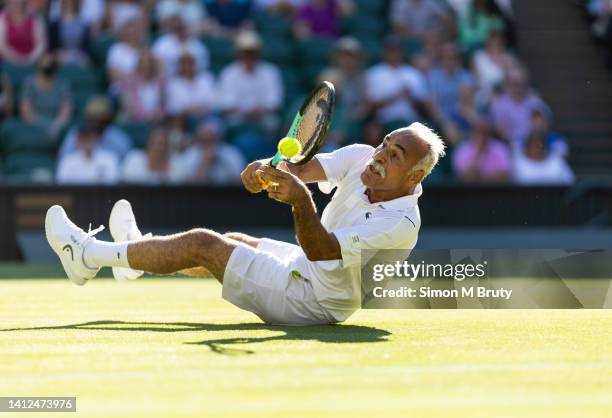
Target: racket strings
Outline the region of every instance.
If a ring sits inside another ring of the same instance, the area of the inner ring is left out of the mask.
[[[323,88],[316,93],[306,107],[302,115],[302,119],[297,129],[296,138],[302,145],[302,154],[307,154],[310,148],[316,143],[321,131],[325,125],[322,119],[326,117],[330,104],[328,90]]]

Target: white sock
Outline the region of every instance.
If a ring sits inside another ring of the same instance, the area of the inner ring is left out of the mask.
[[[90,242],[88,242],[84,250],[83,257],[86,266],[91,268],[106,267],[120,267],[131,268],[128,261],[127,253],[127,249],[130,242],[119,242],[119,243],[100,241],[93,237]]]

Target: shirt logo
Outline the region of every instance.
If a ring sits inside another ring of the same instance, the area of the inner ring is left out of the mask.
[[[353,238],[352,239],[353,243],[358,243],[359,241],[359,236],[355,235],[351,237]]]
[[[366,220],[370,218],[371,214],[371,212],[366,212],[365,216],[366,218]]]

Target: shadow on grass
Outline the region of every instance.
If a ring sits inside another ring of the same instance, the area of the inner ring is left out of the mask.
[[[183,344],[207,346],[213,352],[225,355],[237,355],[254,354],[255,351],[228,347],[237,344],[244,344],[261,343],[269,341],[290,341],[309,340],[327,343],[361,343],[384,342],[391,333],[385,330],[373,327],[354,325],[322,325],[295,327],[289,326],[281,326],[253,323],[217,324],[178,322],[167,323],[159,322],[133,322],[102,320],[75,324],[41,327],[0,329],[0,332],[35,331],[77,329],[77,330],[157,332],[228,331],[280,331],[284,334],[259,337],[240,337],[211,339],[193,342],[187,342]]]

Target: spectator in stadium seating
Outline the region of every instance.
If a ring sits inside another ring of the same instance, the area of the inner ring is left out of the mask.
[[[407,37],[421,39],[430,30],[440,31],[447,34],[453,33],[455,23],[451,12],[443,3],[436,0],[392,0],[389,15],[391,23],[395,32],[403,37]]]
[[[149,184],[172,183],[176,183],[180,181],[182,176],[182,167],[180,155],[172,149],[169,139],[169,130],[159,127],[152,131],[148,141],[146,150],[132,150],[126,157],[122,166],[122,181],[130,183],[144,183]]]
[[[179,75],[170,79],[167,85],[167,110],[170,115],[179,116],[184,116],[192,118],[201,118],[207,115],[215,106],[216,91],[213,76],[207,72],[196,73],[196,66],[195,59],[188,52],[184,52],[179,59]]]
[[[251,29],[252,23],[250,19],[252,8],[252,4],[251,0],[204,0],[206,8],[212,27],[211,32],[216,36],[233,38],[242,31],[247,29]]]
[[[465,183],[482,183],[503,182],[508,180],[511,168],[511,156],[509,148],[499,140],[493,138],[491,132],[491,125],[490,121],[484,118],[480,118],[474,126],[470,139],[457,145],[453,154],[453,167],[454,171],[461,181]]]
[[[550,152],[563,157],[567,157],[569,149],[567,142],[561,134],[550,130],[551,118],[550,109],[545,106],[536,106],[532,109],[531,118],[531,126],[530,135],[538,135],[544,138],[546,143],[550,150]],[[525,138],[525,143],[526,141],[528,138]]]
[[[316,83],[318,85],[324,81],[330,81],[335,87],[335,102],[332,122],[328,132],[325,142],[322,146],[320,152],[332,152],[346,144],[349,140],[349,134],[355,131],[350,129],[357,127],[355,121],[350,117],[349,112],[345,105],[343,98],[344,94],[347,93],[347,89],[345,88],[343,74],[337,69],[333,68],[329,68],[322,71],[317,78]],[[304,98],[299,98],[300,103]],[[354,140],[357,138],[350,138]]]
[[[338,98],[347,113],[347,117],[352,121],[361,121],[367,114],[365,74],[363,67],[364,55],[360,42],[356,39],[351,37],[342,37],[337,41],[332,61],[333,65],[326,70],[332,69],[337,72],[341,86],[342,93]]]
[[[372,111],[374,111],[379,122],[383,124],[399,121],[407,125],[422,118],[422,114],[426,113],[426,109],[429,98],[427,89],[426,80],[420,72],[413,67],[403,62],[403,50],[401,40],[392,34],[385,40],[382,53],[383,57],[383,62],[373,66],[366,73],[366,96]]]
[[[162,0],[157,3],[155,12],[157,20],[161,27],[165,27],[169,19],[178,16],[183,20],[190,34],[197,36],[205,32],[207,28],[207,15],[203,3],[199,0]]]
[[[109,27],[112,33],[117,34],[120,30],[127,22],[140,18],[145,20],[145,25],[148,25],[149,10],[152,6],[151,0],[147,0],[143,1],[139,0],[107,0],[107,10],[106,19]]]
[[[274,129],[278,121],[276,113],[282,102],[283,96],[282,83],[280,73],[275,65],[260,60],[261,40],[255,32],[243,32],[236,38],[235,45],[237,59],[224,68],[220,75],[219,90],[220,106],[228,118],[234,122],[249,121],[259,123]]]
[[[443,117],[451,120],[459,105],[460,88],[465,85],[471,86],[475,84],[473,76],[466,70],[462,67],[461,58],[456,46],[452,43],[448,43],[443,46],[441,66],[432,69],[428,75],[429,86],[434,102],[442,113]]]
[[[215,121],[211,120],[201,124],[197,129],[196,135],[195,144],[186,151],[182,159],[182,164],[186,175],[186,180],[201,183],[218,185],[241,184],[240,175],[245,166],[246,161],[239,149],[232,145],[228,144],[222,142],[221,137],[223,133],[221,124]]]
[[[27,80],[24,85],[20,105],[20,114],[22,119],[29,123],[36,124],[49,132],[53,138],[59,134],[71,117],[73,108],[70,88],[68,84],[57,77],[57,60],[53,54],[45,53],[38,62],[36,74]]]
[[[140,55],[136,70],[134,74],[124,78],[120,81],[119,86],[120,91],[123,117],[128,120],[134,122],[143,122],[160,121],[165,116],[166,106],[166,81],[162,74],[161,67],[159,62],[150,50],[143,50]]]
[[[445,41],[445,36],[440,30],[431,30],[426,32],[421,40],[422,49],[417,52],[411,59],[411,64],[425,75],[429,73],[432,69],[441,65],[442,59],[442,52]]]
[[[180,153],[186,150],[193,142],[193,136],[192,127],[193,121],[189,121],[185,118],[180,116],[170,116],[164,121],[163,126],[168,129],[168,137],[173,150]]]
[[[505,80],[503,93],[494,98],[491,105],[491,112],[495,128],[502,138],[509,143],[518,143],[528,136],[531,128],[531,116],[532,110],[536,107],[547,107],[542,100],[537,94],[529,89],[527,75],[523,69],[518,67],[509,71]]]
[[[97,144],[98,147],[115,155],[119,160],[123,159],[132,147],[132,142],[130,138],[123,130],[112,124],[113,114],[112,105],[109,99],[105,96],[94,96],[87,101],[84,113],[84,123],[89,127],[97,132],[100,138]],[[60,148],[59,155],[63,157],[77,150],[77,144],[78,128],[72,128],[67,134]]]
[[[79,16],[81,21],[90,28],[91,33],[94,34],[98,33],[101,28],[105,14],[105,0],[80,0]],[[63,5],[62,4],[63,0],[50,0],[49,5],[49,17],[51,21],[60,19],[62,12]]]
[[[459,41],[463,52],[468,54],[484,46],[485,42],[493,31],[502,32],[504,28],[504,20],[497,14],[492,0],[475,0],[468,5],[464,14],[460,15],[458,23],[459,35]]]
[[[28,12],[28,6],[26,0],[6,0],[4,9],[0,15],[0,58],[13,64],[23,65],[35,63],[43,54],[47,46],[47,41],[44,23],[41,18]]]
[[[453,126],[455,130],[457,140],[462,140],[466,139],[479,119],[483,109],[478,109],[475,98],[476,94],[476,89],[474,85],[464,84],[460,86],[459,91],[458,104],[456,108],[451,114],[450,122]]]
[[[152,49],[154,54],[164,66],[166,75],[171,76],[176,75],[178,71],[179,58],[183,52],[189,52],[194,58],[196,62],[197,72],[201,72],[208,68],[209,62],[209,55],[208,50],[204,43],[197,38],[191,35],[183,19],[180,16],[176,15],[168,19],[169,32],[161,36],[153,45]]]
[[[485,48],[477,51],[473,54],[472,66],[479,85],[478,100],[484,104],[488,104],[497,88],[501,85],[507,73],[512,69],[518,66],[518,60],[507,50],[503,33],[499,31],[492,31],[486,41]]]
[[[106,63],[109,79],[117,83],[121,78],[132,75],[135,72],[141,50],[146,47],[145,40],[145,32],[141,18],[136,18],[126,22],[120,31],[120,36],[119,41],[113,44],[109,50]]]
[[[88,24],[81,20],[80,15],[80,4],[79,0],[62,0],[61,5],[61,12],[58,18],[50,21],[49,26],[49,49],[57,52],[60,63],[71,63],[84,64],[88,63],[88,58],[87,54],[89,49],[90,31]]]
[[[598,38],[603,38],[610,32],[610,24],[612,16],[612,3],[608,0],[589,0],[587,4],[587,9],[589,13],[594,19],[591,28],[593,35]]]
[[[97,146],[99,139],[97,130],[89,125],[85,124],[78,128],[77,135],[77,149],[60,158],[56,172],[57,182],[61,184],[116,184],[119,180],[119,164],[118,160],[113,153],[107,151]]]
[[[533,131],[526,142],[517,146],[514,158],[513,177],[516,184],[523,185],[558,185],[571,184],[575,178],[574,174],[564,158],[557,153],[551,151],[551,147],[546,138],[541,132]]]
[[[339,36],[340,32],[340,21],[341,17],[352,13],[353,7],[351,0],[312,0],[299,7],[296,14],[295,33],[298,38],[319,37],[335,38]]]

